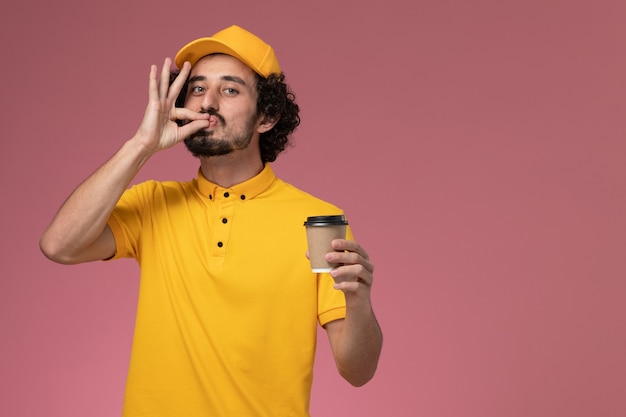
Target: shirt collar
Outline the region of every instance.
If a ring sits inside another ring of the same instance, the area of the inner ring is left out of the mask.
[[[266,163],[262,171],[255,176],[241,183],[225,188],[213,183],[204,177],[200,168],[198,171],[198,186],[200,193],[213,201],[226,197],[235,197],[244,200],[248,200],[254,198],[271,186],[271,184],[277,179],[269,163]]]

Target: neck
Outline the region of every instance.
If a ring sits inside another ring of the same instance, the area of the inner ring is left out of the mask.
[[[201,158],[201,170],[203,175],[210,181],[222,187],[227,188],[245,181],[255,176],[263,170],[264,165],[260,157],[252,158],[237,158],[234,154],[216,157]]]

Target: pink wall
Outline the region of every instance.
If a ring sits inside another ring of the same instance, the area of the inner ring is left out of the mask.
[[[359,2],[355,1],[268,2],[132,1],[27,1],[6,3],[0,16],[2,67],[2,130],[0,175],[3,191],[0,302],[0,415],[16,417],[119,416],[130,347],[137,290],[137,268],[133,261],[66,267],[47,262],[37,249],[39,235],[67,194],[135,132],[145,107],[149,65],[174,54],[183,43],[237,22],[272,42],[303,109],[296,146],[280,157],[275,169],[284,179],[344,207],[358,237],[376,264],[374,304],[386,338],[378,374],[366,388],[352,389],[335,374],[325,339],[321,342],[311,409],[315,416],[472,417],[625,416],[626,412],[626,5],[623,0],[522,1],[464,0]],[[195,175],[197,162],[180,147],[153,158],[138,178],[187,179]]]

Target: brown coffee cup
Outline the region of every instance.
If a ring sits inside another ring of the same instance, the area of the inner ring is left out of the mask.
[[[338,265],[330,263],[325,260],[325,254],[334,251],[331,245],[332,240],[337,239],[345,239],[346,235],[346,227],[348,223],[344,215],[326,215],[324,216],[316,216],[308,217],[305,223],[307,236],[310,263],[313,272],[329,272]]]

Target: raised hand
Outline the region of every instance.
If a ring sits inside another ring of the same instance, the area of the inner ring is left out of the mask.
[[[194,133],[209,126],[208,114],[195,112],[188,109],[175,107],[176,100],[191,70],[191,65],[187,61],[174,81],[170,86],[171,59],[166,57],[159,78],[157,65],[151,65],[149,85],[149,99],[142,123],[134,139],[152,153],[172,146]],[[175,120],[184,120],[189,122],[180,127]]]

